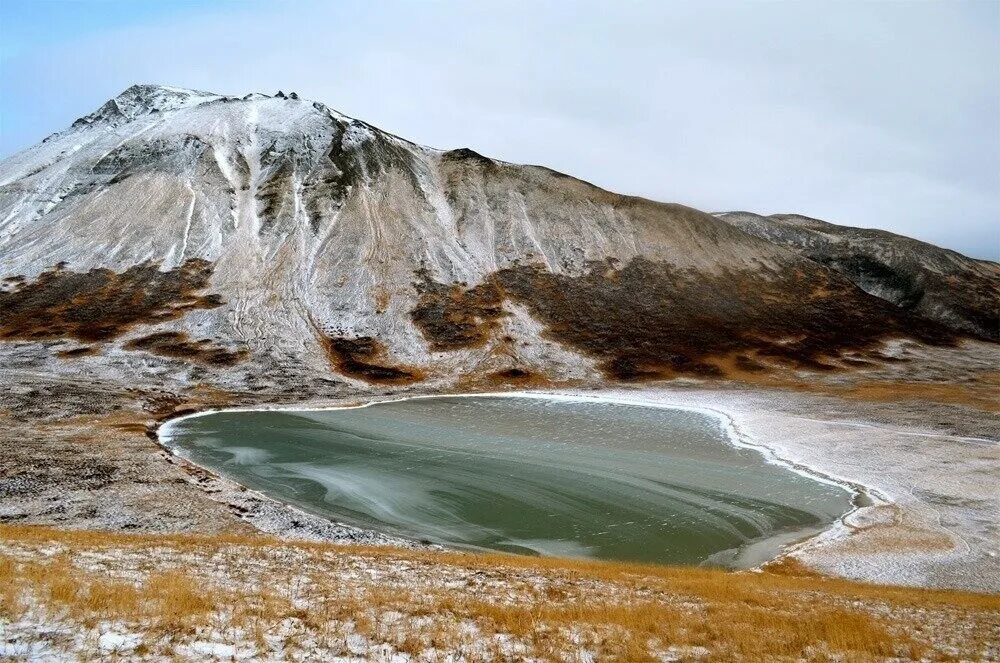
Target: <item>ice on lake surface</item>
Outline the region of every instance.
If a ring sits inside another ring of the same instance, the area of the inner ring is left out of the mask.
[[[839,486],[823,483],[766,460],[758,451],[731,445],[718,419],[700,412],[597,402],[483,396],[412,399],[353,409],[316,411],[225,412],[181,420],[170,427],[165,442],[193,461],[274,498],[329,518],[437,543],[514,552],[680,564],[715,563],[736,564],[747,544],[790,539],[825,528],[850,508],[852,493]]]

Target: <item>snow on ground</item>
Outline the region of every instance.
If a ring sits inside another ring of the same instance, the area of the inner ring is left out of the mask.
[[[7,529],[0,532],[0,657],[30,661],[122,660],[269,661],[292,660],[416,662],[473,661],[684,661],[712,658],[763,660],[842,657],[848,660],[994,657],[1000,653],[1000,602],[959,592],[928,595],[866,587],[783,572],[739,573],[585,563],[546,563],[517,556],[478,556],[406,549],[289,542],[248,537],[166,537]]]

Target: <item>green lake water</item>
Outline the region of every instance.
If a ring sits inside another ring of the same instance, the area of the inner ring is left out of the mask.
[[[756,450],[731,445],[718,418],[693,411],[596,402],[483,396],[412,399],[353,409],[314,411],[222,412],[170,422],[160,436],[175,452],[232,480],[318,515],[434,543],[524,553],[686,564],[748,565],[767,559],[784,543],[825,528],[851,508],[852,492],[766,461]]]

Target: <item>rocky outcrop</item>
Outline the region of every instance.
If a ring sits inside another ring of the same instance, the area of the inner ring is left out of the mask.
[[[747,212],[732,212],[719,215],[723,220],[751,234],[792,249],[813,261],[842,274],[866,292],[889,302],[922,318],[935,321],[955,331],[995,341],[1000,340],[1000,265],[994,262],[972,259],[952,251],[882,230],[845,227],[798,215],[761,216]]]

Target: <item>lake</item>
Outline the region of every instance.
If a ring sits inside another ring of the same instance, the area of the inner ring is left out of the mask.
[[[525,553],[679,564],[755,565],[775,555],[782,545],[823,530],[851,508],[853,493],[844,487],[817,480],[765,459],[757,450],[732,444],[719,418],[699,411],[581,400],[480,396],[418,398],[344,410],[220,412],[168,422],[160,439],[177,454],[266,495],[318,515],[407,537],[458,547]]]

